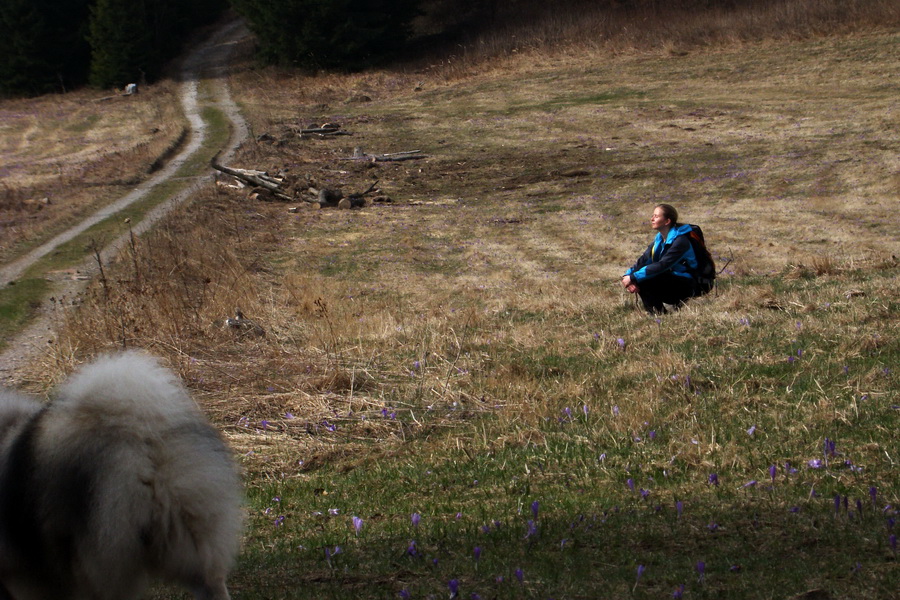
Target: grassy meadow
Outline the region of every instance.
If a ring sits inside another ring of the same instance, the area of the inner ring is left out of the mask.
[[[9,261],[45,241],[131,190],[157,168],[162,160],[180,145],[186,133],[186,119],[180,114],[176,83],[168,81],[142,89],[142,93],[126,97],[115,91],[82,90],[63,95],[48,95],[37,98],[2,100],[0,104],[0,219],[3,233],[0,243],[0,260]]]
[[[78,307],[56,307],[61,330],[49,350],[22,374],[23,387],[42,393],[89,355],[125,347],[145,347],[177,370],[236,452],[247,487],[247,533],[230,585],[233,599],[366,598],[723,598],[890,599],[900,587],[896,523],[900,493],[898,238],[894,224],[900,181],[900,34],[896,28],[663,50],[582,48],[522,50],[479,66],[309,76],[257,66],[247,55],[229,80],[253,133],[233,166],[277,171],[311,185],[360,192],[376,180],[383,200],[354,211],[248,200],[246,192],[211,186],[131,246],[86,293]],[[675,204],[685,222],[700,224],[721,271],[717,290],[673,314],[649,317],[622,291],[618,278],[650,241],[649,216],[659,202]],[[426,159],[381,163],[349,161],[356,146],[374,154],[421,150]],[[295,126],[336,121],[353,136],[301,140]],[[264,331],[234,331],[221,324],[238,309]],[[156,587],[153,599],[187,598],[179,591]]]

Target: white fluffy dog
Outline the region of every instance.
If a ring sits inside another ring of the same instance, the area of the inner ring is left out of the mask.
[[[198,600],[228,600],[226,577],[237,553],[242,523],[240,484],[229,450],[195,405],[175,376],[147,355],[131,352],[101,359],[77,372],[60,390],[49,405],[0,389],[0,600],[125,600],[138,598],[151,578],[157,577],[186,586]]]

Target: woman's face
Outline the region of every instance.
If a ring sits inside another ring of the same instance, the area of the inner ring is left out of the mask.
[[[655,208],[650,220],[651,228],[656,231],[667,228],[671,223],[671,219],[666,218],[663,214],[662,208],[659,207]]]

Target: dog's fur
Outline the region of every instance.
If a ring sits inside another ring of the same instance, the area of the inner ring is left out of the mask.
[[[241,528],[241,495],[239,482],[229,449],[199,411],[175,376],[147,355],[131,352],[103,358],[74,374],[49,405],[0,389],[0,600],[122,600],[138,598],[150,579],[157,577],[186,586],[198,600],[228,600],[225,580],[237,552]]]

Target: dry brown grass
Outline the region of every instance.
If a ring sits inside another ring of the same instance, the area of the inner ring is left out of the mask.
[[[127,97],[117,95],[105,100],[98,100],[110,93],[87,90],[23,100],[5,100],[0,103],[0,229],[0,259],[7,260],[25,248],[76,222],[87,214],[123,195],[147,176],[154,162],[172,148],[184,134],[186,121],[181,116],[176,83],[168,81],[143,88],[138,95]]]
[[[502,69],[519,62],[554,61],[587,53],[599,53],[600,57],[635,52],[667,53],[675,55],[773,40],[797,40],[869,29],[895,27],[900,21],[900,8],[890,0],[744,0],[726,3],[668,2],[598,2],[587,0],[581,4],[569,2],[563,11],[552,2],[519,2],[498,6],[495,19],[469,25],[469,32],[450,52],[429,56],[427,63],[416,63],[418,69],[448,79],[470,76],[498,66]]]
[[[890,127],[897,94],[884,75],[900,70],[895,33],[864,33],[842,37],[741,45],[682,56],[629,51],[614,57],[607,50],[532,51],[493,67],[449,74],[385,72],[310,77],[243,64],[230,82],[255,134],[269,132],[277,143],[251,142],[243,147],[236,166],[288,170],[324,185],[362,191],[375,177],[394,203],[352,211],[286,211],[284,204],[250,203],[239,193],[208,190],[110,270],[106,289],[96,282],[81,309],[59,308],[67,326],[49,354],[30,374],[32,388],[45,388],[49,372],[57,379],[84,356],[124,346],[143,346],[167,357],[244,455],[247,469],[266,476],[289,475],[334,458],[351,466],[374,455],[539,443],[542,423],[587,403],[613,437],[633,433],[677,401],[684,404],[670,444],[692,464],[741,462],[740,452],[696,418],[695,389],[720,393],[722,413],[735,418],[776,404],[803,423],[826,422],[834,416],[823,403],[789,404],[776,377],[724,381],[707,373],[725,373],[752,343],[754,368],[784,363],[784,348],[753,337],[737,324],[741,318],[790,337],[799,318],[830,336],[849,323],[859,324],[847,356],[865,353],[880,328],[872,304],[887,297],[888,283],[876,276],[896,247],[891,228],[900,140]],[[687,221],[701,223],[721,264],[731,258],[721,290],[657,324],[634,309],[615,282],[649,239],[646,220],[655,202],[676,203]],[[429,160],[375,166],[343,161],[356,145],[377,153],[423,148]],[[328,140],[299,140],[284,126],[336,120],[355,136]],[[236,333],[220,325],[238,307],[267,331],[264,337]],[[495,429],[474,434],[467,422],[483,412],[497,415]],[[647,355],[653,355],[657,379],[645,381]],[[369,103],[347,101],[360,92],[372,97]],[[402,421],[384,416],[402,410]],[[590,364],[611,365],[598,373]]]

